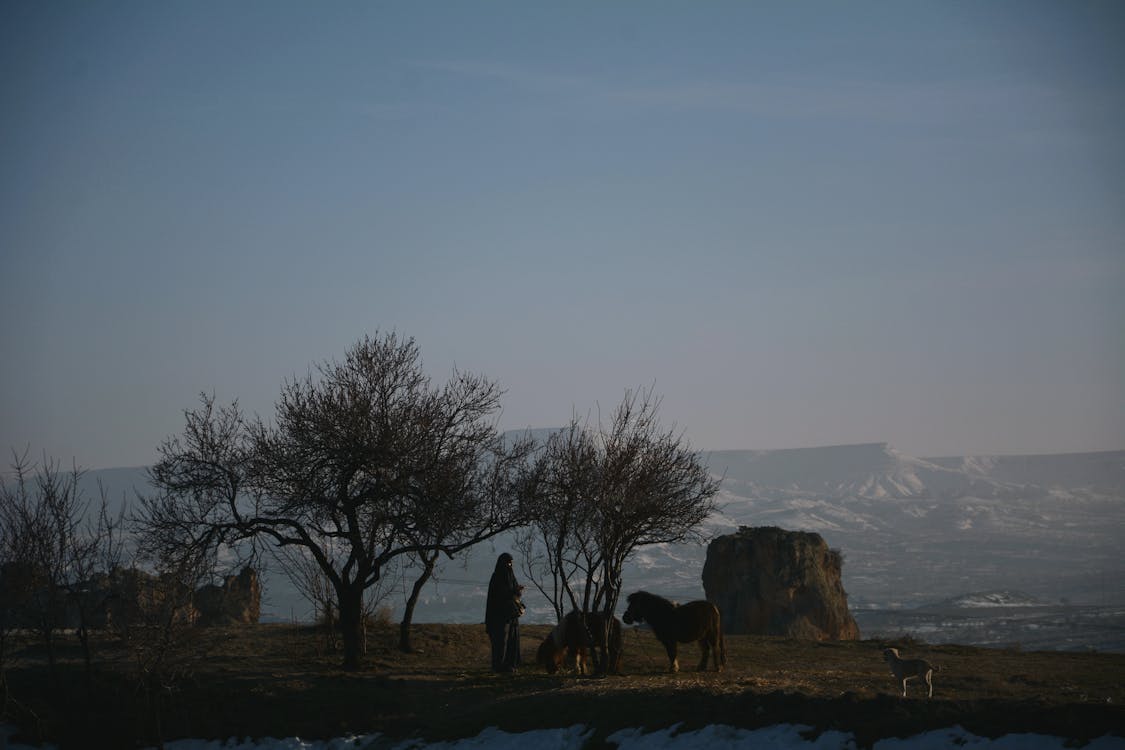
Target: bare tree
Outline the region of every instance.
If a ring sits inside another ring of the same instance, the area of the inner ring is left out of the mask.
[[[571,608],[583,612],[592,610],[600,601],[601,555],[594,536],[596,518],[589,512],[596,505],[598,452],[595,434],[575,416],[567,427],[551,436],[537,458],[535,472],[535,502],[531,512],[535,522],[520,530],[515,540],[526,577],[551,604],[559,622]]]
[[[642,546],[666,543],[679,543],[699,538],[698,527],[715,509],[714,499],[722,480],[712,475],[699,455],[693,451],[681,432],[660,427],[658,416],[660,400],[650,391],[628,392],[614,413],[610,428],[601,434],[603,467],[596,515],[600,524],[594,534],[603,557],[605,596],[603,610],[607,617],[614,612],[621,590],[623,566],[634,550]]]
[[[77,619],[76,634],[82,647],[88,689],[93,690],[93,651],[90,631],[105,624],[107,607],[116,589],[116,577],[126,557],[124,528],[127,505],[123,503],[116,516],[110,516],[107,492],[99,480],[99,499],[95,510],[87,510],[84,534],[76,539],[70,549],[70,559],[67,566],[70,572],[66,583],[69,603]]]
[[[55,633],[64,626],[68,551],[78,533],[79,496],[77,487],[80,474],[77,469],[68,475],[60,471],[57,462],[45,460],[40,468],[28,461],[26,452],[22,455],[13,453],[12,472],[15,482],[0,489],[0,505],[6,526],[10,528],[17,556],[5,572],[5,578],[21,581],[16,588],[23,602],[17,615],[33,627],[43,641],[50,671],[55,669]]]
[[[374,339],[366,337],[347,352],[343,362],[324,363],[306,377],[285,383],[271,424],[245,421],[236,405],[219,409],[205,396],[202,410],[188,413],[185,433],[164,443],[151,477],[163,496],[149,506],[148,529],[159,535],[161,529],[184,529],[191,544],[207,547],[255,540],[304,549],[332,584],[341,626],[345,668],[358,668],[361,658],[363,593],[380,580],[387,565],[401,556],[435,550],[449,556],[522,522],[520,495],[528,446],[504,444],[492,420],[499,410],[500,388],[486,378],[456,371],[445,387],[435,388],[423,370],[415,341],[390,334]],[[325,547],[325,539],[341,546],[340,556]]]
[[[49,668],[53,669],[55,661],[55,636],[63,627],[75,627],[82,647],[88,680],[92,670],[90,631],[110,592],[98,579],[107,575],[120,563],[123,542],[120,531],[122,516],[115,518],[109,516],[106,489],[99,487],[100,501],[95,511],[79,485],[85,472],[76,466],[64,473],[58,461],[45,457],[38,467],[29,462],[26,454],[13,454],[12,482],[0,485],[0,524],[3,528],[4,564],[2,571],[6,603],[5,626],[22,621],[35,627],[46,648]]]
[[[548,572],[555,583],[554,601],[557,614],[567,601],[581,611],[601,610],[609,624],[621,594],[624,564],[638,547],[652,544],[682,542],[698,536],[698,525],[715,509],[713,499],[720,485],[680,433],[660,427],[658,416],[660,402],[651,391],[628,391],[607,425],[600,422],[593,428],[573,417],[568,428],[552,436],[539,458],[534,539],[524,535],[527,551],[537,550],[538,573]],[[573,582],[582,583],[581,596],[575,592]],[[539,575],[536,584],[542,590],[545,576]]]
[[[21,509],[26,492],[26,478],[17,474],[11,485],[4,477],[0,477],[0,599],[4,604],[0,609],[0,716],[6,716],[11,698],[7,677],[8,670],[11,665],[15,637],[26,625],[25,620],[34,587],[34,574],[27,562],[31,553],[27,546],[29,540],[23,526]]]

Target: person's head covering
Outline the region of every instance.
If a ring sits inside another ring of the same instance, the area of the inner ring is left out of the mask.
[[[513,558],[511,554],[507,553],[503,553],[497,558],[496,570],[500,571],[504,570],[512,564]]]

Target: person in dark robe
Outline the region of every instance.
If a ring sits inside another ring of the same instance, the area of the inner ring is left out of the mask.
[[[491,667],[494,672],[514,672],[520,664],[519,617],[524,612],[520,597],[524,588],[516,579],[513,568],[513,558],[509,553],[502,553],[497,560],[495,570],[490,579],[487,597],[485,623],[491,646]]]

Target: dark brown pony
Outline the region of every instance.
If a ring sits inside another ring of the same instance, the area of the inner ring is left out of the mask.
[[[601,612],[585,612],[585,624],[581,614],[575,610],[567,614],[563,621],[542,641],[537,652],[537,661],[551,675],[563,667],[564,659],[573,661],[579,674],[583,674],[592,651],[599,670],[617,674],[620,670],[623,640],[620,620],[616,618],[611,619],[607,644],[604,616]]]
[[[627,597],[628,606],[622,620],[627,624],[648,623],[659,641],[665,646],[670,663],[669,672],[678,672],[677,644],[698,641],[702,656],[698,669],[706,670],[709,652],[713,653],[715,670],[721,672],[725,664],[725,645],[721,628],[720,613],[716,606],[706,601],[692,601],[681,606],[662,597],[639,590]]]

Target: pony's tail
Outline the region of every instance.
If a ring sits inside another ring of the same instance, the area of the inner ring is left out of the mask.
[[[719,627],[719,640],[720,662],[720,667],[725,668],[726,659],[725,640],[721,623],[721,619],[720,618]]]
[[[716,618],[715,623],[717,631],[717,645],[716,650],[718,658],[718,665],[719,670],[724,669],[726,661],[725,640],[722,624],[722,617],[717,605],[715,611]]]

